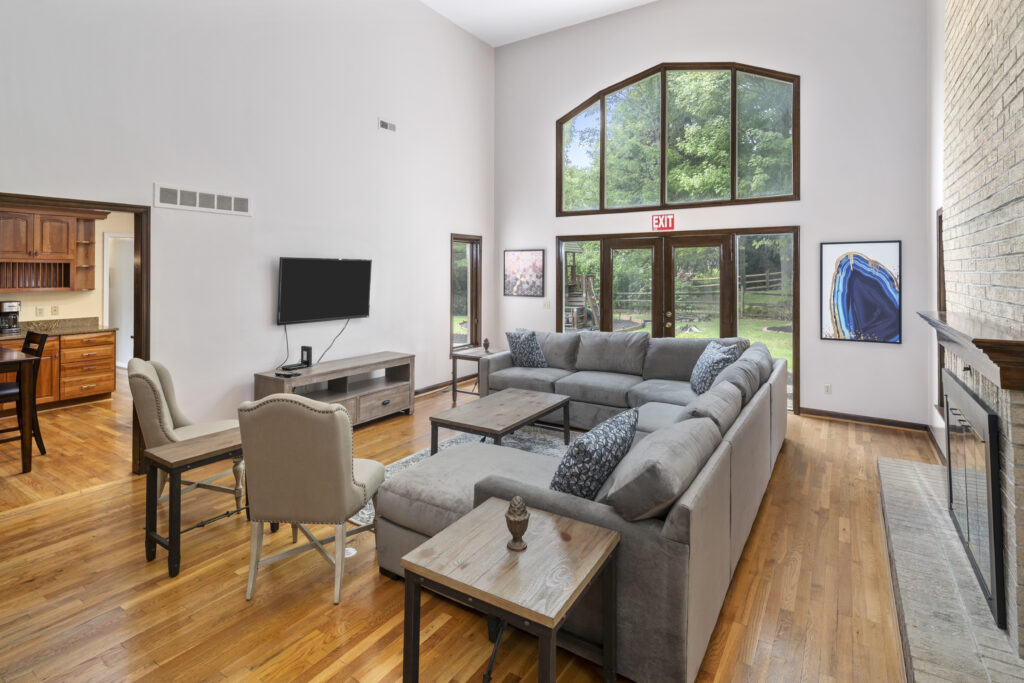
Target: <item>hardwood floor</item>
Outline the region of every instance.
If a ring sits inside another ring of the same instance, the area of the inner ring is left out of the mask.
[[[316,553],[305,553],[261,570],[253,601],[244,601],[249,531],[244,518],[233,517],[183,535],[181,575],[169,580],[162,549],[153,563],[145,563],[143,545],[144,480],[129,474],[130,408],[122,375],[119,391],[111,400],[45,413],[40,419],[49,454],[35,457],[33,473],[21,476],[16,442],[0,446],[0,680],[77,679],[205,679],[390,681],[401,679],[403,585],[377,573],[372,534],[356,536],[357,555],[346,562],[341,606],[332,605],[333,570]],[[701,671],[705,680],[900,680],[902,669],[880,513],[875,459],[880,456],[934,460],[933,450],[925,433],[790,416],[789,435],[731,587]],[[421,672],[424,680],[480,680],[491,650],[483,619],[447,601],[425,594],[422,610]],[[429,415],[451,406],[447,393],[419,397],[414,416],[386,419],[355,430],[356,455],[388,463],[429,446]],[[535,639],[511,630],[498,657],[495,681],[536,680]],[[183,497],[182,523],[185,527],[230,507],[231,497],[200,490]],[[600,681],[597,666],[559,650],[559,681]],[[290,532],[267,535],[265,555],[290,545]]]

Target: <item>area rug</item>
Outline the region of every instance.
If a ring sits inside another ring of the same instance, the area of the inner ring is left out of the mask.
[[[560,458],[564,455],[566,449],[561,432],[537,427],[524,427],[502,439],[502,445],[551,457]],[[427,458],[430,452],[427,448],[399,460],[385,467],[385,480]],[[461,444],[480,441],[481,437],[469,434],[459,434],[439,443],[438,448],[439,452]],[[373,522],[373,507],[372,501],[349,520],[359,525]],[[578,437],[581,433],[571,432],[570,437],[571,441]]]

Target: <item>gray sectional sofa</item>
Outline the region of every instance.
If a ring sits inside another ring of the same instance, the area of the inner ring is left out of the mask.
[[[638,432],[632,447],[593,501],[549,489],[558,458],[480,442],[450,447],[387,480],[378,493],[377,559],[383,572],[401,576],[400,557],[490,497],[522,496],[528,505],[619,531],[617,624],[620,674],[638,681],[694,681],[785,437],[787,408],[787,370],[785,360],[772,360],[762,345],[750,346],[707,393],[698,396],[689,388],[689,374],[708,340],[643,339],[640,335],[614,334],[615,339],[588,338],[584,332],[574,343],[570,335],[538,334],[549,367],[519,373],[499,354],[480,364],[482,393],[514,386],[570,394],[573,425],[584,429],[631,406],[639,410]],[[593,642],[601,643],[599,595],[587,594],[570,614],[565,628]],[[657,515],[637,519],[637,511],[651,505],[636,483],[649,482],[651,496],[660,497]],[[657,465],[627,487],[621,484],[654,459]]]

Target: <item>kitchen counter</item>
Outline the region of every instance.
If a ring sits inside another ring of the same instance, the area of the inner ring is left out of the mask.
[[[115,331],[119,328],[101,326],[97,317],[26,321],[20,322],[21,332],[6,334],[0,334],[0,341],[7,341],[23,339],[27,331],[33,331],[53,336],[63,335],[86,334]]]

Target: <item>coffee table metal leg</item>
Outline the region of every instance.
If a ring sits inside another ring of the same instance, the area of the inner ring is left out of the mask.
[[[181,556],[180,549],[181,526],[180,521],[181,485],[181,472],[176,470],[171,472],[169,480],[169,524],[168,537],[169,545],[168,566],[169,576],[174,577],[179,573]]]
[[[430,454],[432,455],[438,453],[438,424],[434,422],[431,422],[431,439]]]
[[[502,435],[498,434],[493,437],[494,446],[495,445],[496,445],[500,446],[502,442]]]
[[[418,671],[420,628],[420,585],[415,576],[410,572],[406,570],[405,581],[405,601],[403,659],[403,683],[415,683],[418,679]]]
[[[157,503],[158,494],[157,487],[157,469],[154,463],[146,458],[146,487],[145,548],[146,557],[147,561],[151,561],[155,558],[156,548],[156,541],[152,536],[156,531]]]
[[[616,554],[614,550],[607,562],[603,572],[602,591],[603,625],[603,678],[606,683],[614,683],[616,679],[617,657],[617,642],[616,623],[617,599]]]
[[[539,658],[538,679],[539,683],[554,683],[556,679],[556,633],[553,631],[548,631],[539,637]]]
[[[564,440],[564,444],[567,445],[570,443],[570,414],[569,405],[567,402],[563,408],[563,422]]]

